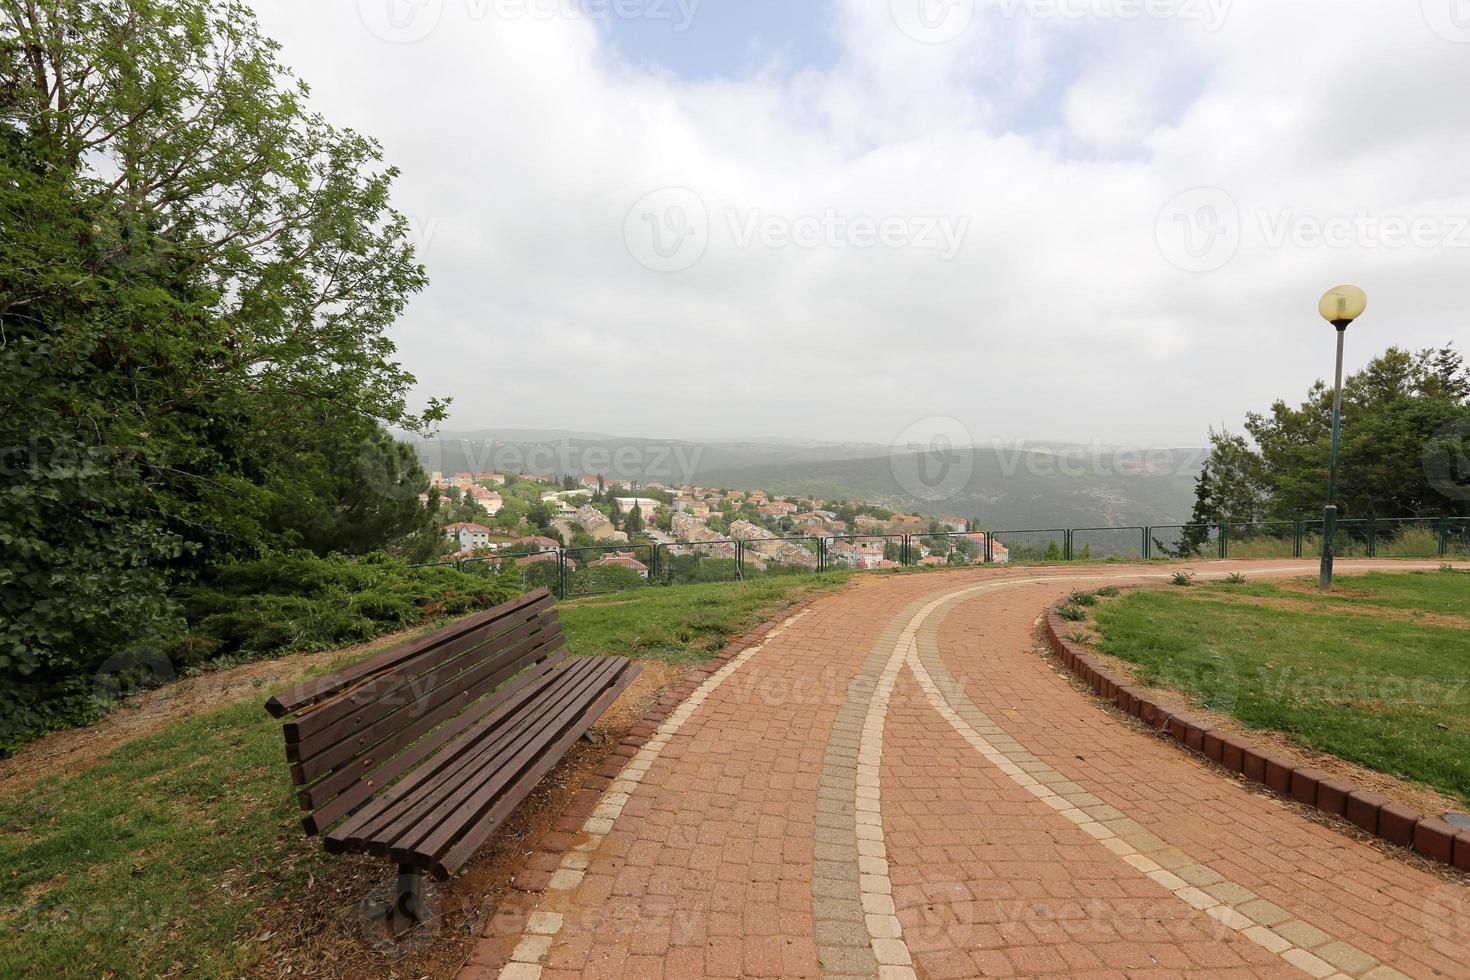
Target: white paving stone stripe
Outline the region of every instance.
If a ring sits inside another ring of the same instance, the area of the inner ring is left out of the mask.
[[[547,904],[555,904],[581,884],[592,857],[621,814],[626,804],[664,748],[715,690],[770,643],[789,629],[811,611],[805,608],[762,637],[761,641],[737,655],[703,681],[693,694],[671,712],[624,768],[622,774],[603,793],[596,808],[584,823],[578,841],[563,857],[534,913],[529,917],[524,934],[499,974],[500,980],[540,980],[545,960],[564,924],[564,915],[544,908]]]
[[[905,662],[932,706],[973,749],[1012,780],[1096,840],[1101,846],[1188,904],[1313,977],[1362,977],[1371,973],[1375,980],[1396,980],[1407,976],[1384,965],[1365,952],[1316,929],[1161,840],[1037,758],[978,708],[944,667],[937,645],[938,626],[953,607],[979,594],[1023,585],[1078,579],[1097,580],[1103,576],[1075,576],[990,583],[950,592],[925,605],[909,626],[915,638]],[[1287,935],[1315,937],[1310,949],[1300,946]],[[1350,965],[1352,970],[1341,972],[1318,952]],[[942,689],[925,663],[926,659],[944,676]],[[943,612],[930,623],[927,619],[943,606]]]

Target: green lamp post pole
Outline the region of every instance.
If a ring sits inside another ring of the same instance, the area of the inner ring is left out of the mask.
[[[1333,577],[1335,532],[1338,514],[1336,504],[1338,460],[1341,427],[1342,383],[1346,329],[1367,310],[1367,296],[1361,289],[1353,286],[1341,286],[1329,291],[1322,299],[1319,305],[1320,314],[1333,325],[1337,334],[1336,366],[1331,436],[1328,495],[1323,524],[1323,547],[1319,585],[1322,592],[1331,592]]]

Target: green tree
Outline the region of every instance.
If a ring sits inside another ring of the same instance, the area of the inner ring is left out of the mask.
[[[644,521],[641,506],[636,502],[628,513],[625,523],[624,529],[631,534],[642,533],[644,529]]]
[[[88,678],[104,660],[177,636],[182,624],[168,591],[231,562],[301,542],[363,551],[415,527],[419,477],[387,443],[380,426],[418,430],[443,418],[441,403],[416,416],[405,403],[414,379],[400,368],[384,332],[426,280],[408,241],[407,222],[388,202],[394,174],[369,138],[332,126],[308,108],[306,89],[281,67],[243,0],[0,0],[0,381],[0,445],[14,446],[0,482],[0,537],[7,555],[0,591],[0,743],[88,700]],[[384,481],[357,493],[326,471],[359,451]],[[305,487],[306,507],[292,511]]]
[[[1448,484],[1430,463],[1432,449],[1470,432],[1470,380],[1459,354],[1452,348],[1414,353],[1392,347],[1344,382],[1338,504],[1345,518],[1441,516],[1464,506],[1458,487]],[[1244,426],[1251,440],[1212,433],[1212,492],[1219,515],[1227,521],[1262,520],[1294,521],[1319,515],[1325,499],[1329,468],[1332,392],[1319,380],[1297,408],[1278,400],[1267,413],[1250,413]]]

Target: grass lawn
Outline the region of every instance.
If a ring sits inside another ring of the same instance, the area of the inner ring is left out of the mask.
[[[16,793],[0,794],[0,977],[180,974],[213,976],[246,970],[263,955],[257,910],[280,896],[303,892],[307,875],[320,873],[331,859],[301,833],[281,750],[280,725],[261,708],[268,691],[125,744],[101,763],[74,775],[53,776]],[[656,589],[571,603],[562,611],[570,648],[576,654],[620,653],[680,663],[699,661],[803,593],[834,588],[843,577],[827,575]]]
[[[1134,592],[1095,607],[1100,651],[1137,665],[1144,682],[1196,694],[1204,706],[1233,716],[1248,726],[1285,732],[1305,746],[1404,779],[1425,784],[1470,804],[1470,572],[1443,571],[1342,576],[1336,582],[1340,591],[1326,597],[1293,583],[1224,584]]]

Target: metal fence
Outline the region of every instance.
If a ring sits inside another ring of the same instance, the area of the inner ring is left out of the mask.
[[[547,587],[561,598],[569,599],[666,585],[741,581],[838,569],[873,570],[925,565],[1040,564],[1062,561],[1263,558],[1304,558],[1321,553],[1323,521],[1312,521],[1013,530],[964,533],[863,534],[706,540],[518,551],[438,563],[472,574],[499,574],[507,561],[516,564],[524,588]],[[1338,520],[1334,542],[1338,558],[1470,558],[1470,517],[1350,520]]]

